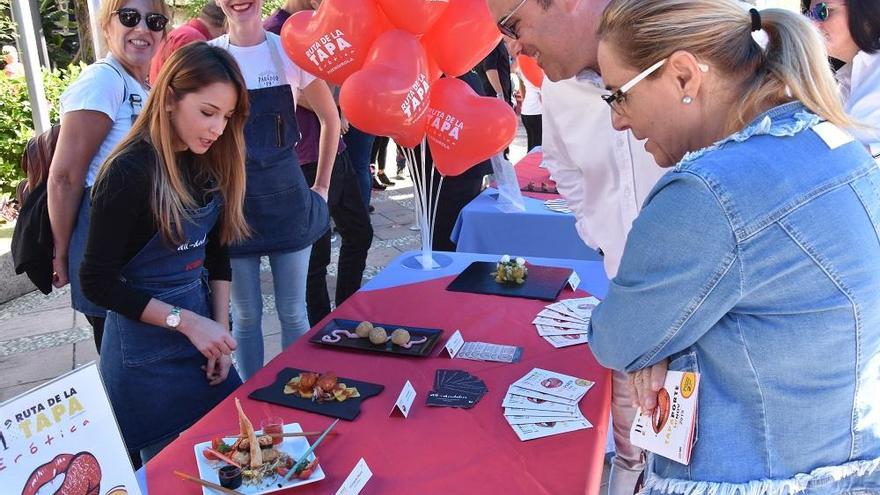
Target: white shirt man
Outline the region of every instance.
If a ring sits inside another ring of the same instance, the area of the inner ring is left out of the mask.
[[[846,112],[852,116],[856,121],[866,127],[854,128],[850,130],[862,143],[869,147],[870,151],[876,158],[880,158],[880,53],[871,54],[861,51],[855,56],[852,62],[842,67],[836,75],[844,97]]]
[[[630,132],[618,132],[611,127],[610,107],[599,96],[607,93],[600,77],[593,71],[584,71],[573,78],[557,82],[546,79],[543,83],[543,142],[544,162],[556,182],[560,194],[565,197],[576,218],[577,231],[586,244],[595,249],[601,249],[607,277],[614,278],[619,266],[627,235],[647,195],[666,170],[657,166],[651,155],[646,152],[642,142],[634,138]]]

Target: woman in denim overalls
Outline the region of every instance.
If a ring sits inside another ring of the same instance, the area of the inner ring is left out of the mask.
[[[245,380],[263,366],[262,303],[260,271],[260,257],[267,255],[272,269],[276,308],[281,325],[283,347],[287,347],[310,328],[306,310],[306,283],[311,247],[329,228],[329,215],[326,198],[339,138],[339,117],[329,89],[323,81],[317,80],[292,63],[284,54],[278,36],[264,30],[260,16],[262,1],[236,4],[234,0],[221,0],[217,3],[227,15],[228,35],[212,40],[211,44],[227,49],[239,64],[247,84],[251,112],[245,131],[247,154],[247,196],[245,200],[245,213],[253,234],[249,239],[230,248],[234,275],[231,291],[233,323],[233,333],[239,345],[236,355],[237,368]],[[315,185],[310,189],[299,165],[294,146],[299,137],[294,111],[295,103],[293,89],[302,90],[321,122],[320,150]]]
[[[82,275],[87,297],[108,309],[100,370],[127,447],[145,462],[237,388],[241,381],[231,365],[231,352],[237,347],[228,327],[229,260],[224,245],[244,238],[248,231],[242,209],[245,181],[244,172],[243,127],[248,112],[245,86],[236,64],[225,51],[199,42],[182,48],[168,59],[140,118],[100,171],[94,189],[92,215]]]

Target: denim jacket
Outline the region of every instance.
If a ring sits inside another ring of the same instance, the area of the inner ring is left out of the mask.
[[[880,170],[862,145],[795,102],[773,108],[739,132],[707,148],[688,154],[654,186],[629,234],[619,273],[611,282],[607,297],[594,311],[589,331],[590,347],[601,364],[617,370],[635,371],[669,358],[671,370],[698,371],[701,375],[697,437],[689,466],[653,455],[643,494],[778,495],[800,493],[880,493]]]

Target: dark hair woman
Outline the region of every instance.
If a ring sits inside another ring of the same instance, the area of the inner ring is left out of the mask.
[[[101,167],[93,191],[90,228],[81,277],[86,297],[108,309],[100,370],[129,451],[139,451],[143,463],[235,389],[242,382],[230,363],[236,344],[228,329],[230,265],[225,245],[245,238],[249,231],[243,212],[245,182],[243,129],[248,113],[247,89],[235,62],[224,50],[199,42],[180,49],[168,59],[142,112],[129,133]]]

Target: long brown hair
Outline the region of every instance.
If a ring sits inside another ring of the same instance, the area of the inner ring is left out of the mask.
[[[605,11],[599,29],[599,37],[613,43],[627,64],[640,70],[646,68],[679,50],[687,51],[737,81],[742,81],[740,103],[727,122],[728,131],[740,129],[764,109],[797,99],[810,110],[828,121],[846,127],[855,124],[844,112],[838,87],[828,64],[823,43],[818,31],[801,15],[782,9],[765,9],[760,11],[761,25],[769,39],[765,50],[752,37],[752,16],[735,0],[613,0]]]
[[[184,242],[183,223],[192,220],[189,211],[199,206],[196,199],[190,194],[185,177],[178,162],[182,154],[186,153],[200,179],[208,179],[223,199],[221,218],[221,240],[225,245],[244,239],[250,232],[243,213],[245,189],[245,148],[243,132],[249,109],[246,86],[237,64],[227,51],[200,41],[178,49],[164,64],[143,110],[127,135],[104,162],[96,180],[96,186],[105,177],[108,167],[120,156],[142,141],[149,142],[155,150],[157,165],[152,182],[151,207],[158,230],[165,241],[174,244]],[[174,151],[175,133],[168,108],[173,99],[179,99],[204,87],[218,82],[231,84],[237,92],[237,103],[224,131],[205,153],[200,155],[185,151],[178,153]]]

